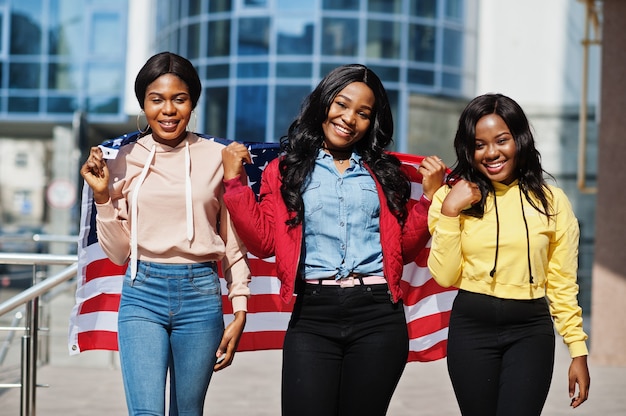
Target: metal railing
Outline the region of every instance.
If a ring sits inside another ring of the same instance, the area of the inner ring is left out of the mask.
[[[36,416],[37,361],[39,346],[38,342],[40,298],[54,288],[76,276],[77,270],[77,255],[29,254],[22,254],[0,253],[0,264],[9,264],[32,265],[34,274],[38,265],[70,265],[53,276],[49,277],[14,296],[0,304],[0,317],[18,308],[24,308],[25,321],[23,327],[0,327],[0,330],[11,331],[24,331],[21,346],[21,364],[20,369],[21,379],[19,384],[0,384],[0,388],[8,388],[17,387],[21,388],[20,402],[21,416]]]

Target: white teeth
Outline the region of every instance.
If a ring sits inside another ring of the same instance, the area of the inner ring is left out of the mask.
[[[498,162],[500,163],[493,164],[489,164],[485,165],[489,168],[494,169],[501,167],[503,164],[503,162]]]
[[[336,129],[343,133],[348,134],[350,134],[350,130],[344,128],[338,125],[335,125]]]

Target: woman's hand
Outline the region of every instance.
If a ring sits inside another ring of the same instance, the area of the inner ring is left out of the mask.
[[[220,344],[216,353],[218,360],[214,367],[214,371],[219,371],[231,365],[241,336],[246,323],[246,311],[239,311],[235,313],[235,319],[226,327]]]
[[[481,200],[482,196],[479,188],[477,184],[462,179],[455,182],[455,183],[443,202],[441,210],[441,214],[451,217],[456,217],[464,210],[470,207]]]
[[[572,359],[569,369],[568,376],[568,384],[569,396],[571,400],[571,407],[576,408],[588,399],[590,383],[590,376],[587,364],[587,356],[580,356]],[[576,385],[578,385],[578,394],[576,397]]]
[[[222,160],[224,171],[224,180],[229,180],[238,176],[245,177],[243,165],[245,163],[252,163],[251,157],[247,148],[242,143],[234,142],[222,149]]]
[[[423,159],[419,166],[418,170],[422,176],[422,187],[424,195],[430,200],[432,200],[434,193],[442,186],[447,167],[443,161],[438,156],[428,156]]]
[[[102,150],[96,146],[90,148],[90,153],[87,160],[82,166],[80,170],[81,175],[93,191],[94,199],[95,203],[106,203],[110,197],[108,188],[109,180],[109,173],[106,162],[104,159]]]

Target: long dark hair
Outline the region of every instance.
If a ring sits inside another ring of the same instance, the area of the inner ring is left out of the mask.
[[[359,64],[350,64],[338,67],[331,71],[304,100],[299,114],[290,126],[287,135],[281,138],[281,150],[285,153],[279,164],[282,178],[281,193],[288,210],[296,215],[287,222],[291,227],[302,222],[304,209],[302,192],[314,167],[316,157],[324,141],[322,126],[327,117],[330,106],[338,93],[353,82],[363,82],[372,90],[375,100],[370,126],[364,137],[355,144],[354,151],[359,154],[378,180],[384,190],[388,206],[401,224],[407,217],[406,205],[410,196],[410,185],[407,177],[400,169],[401,163],[396,157],[385,152],[385,148],[393,141],[393,119],[386,91],[377,75],[367,67]]]
[[[501,94],[486,94],[474,98],[465,108],[461,114],[454,142],[457,160],[449,177],[449,182],[458,177],[475,183],[479,186],[482,196],[481,202],[464,211],[468,215],[483,217],[486,198],[489,193],[495,190],[490,180],[477,170],[474,165],[474,157],[476,141],[475,128],[478,121],[483,117],[490,114],[495,114],[501,117],[511,132],[516,146],[516,174],[520,188],[528,202],[537,210],[548,217],[552,215],[550,202],[551,192],[544,178],[544,174],[551,176],[542,169],[540,154],[536,148],[530,125],[524,112],[517,102],[510,98]],[[541,207],[529,196],[533,195],[540,201]]]

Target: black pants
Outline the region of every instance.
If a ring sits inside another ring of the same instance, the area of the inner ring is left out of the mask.
[[[555,334],[547,303],[544,298],[533,300],[511,300],[463,291],[459,291],[452,308],[448,340],[448,370],[460,409],[463,416],[529,416],[540,415],[548,393],[553,371]]]
[[[402,304],[392,304],[387,285],[381,284],[345,288],[302,283],[286,335],[283,349],[282,416],[385,416],[391,398],[406,364],[408,353],[408,332]]]

